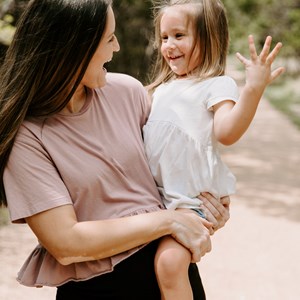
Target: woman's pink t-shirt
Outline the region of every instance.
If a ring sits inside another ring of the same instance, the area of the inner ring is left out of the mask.
[[[140,82],[127,75],[108,73],[106,86],[96,90],[88,90],[86,103],[79,113],[71,115],[58,114],[52,117],[29,119],[24,122],[15,141],[4,175],[4,181],[10,215],[13,222],[24,223],[25,218],[52,208],[64,205],[73,205],[79,222],[115,218],[156,211],[162,208],[161,202],[156,186],[149,169],[145,155],[141,129],[145,123],[150,109],[145,91]],[[22,284],[30,286],[58,286],[70,280],[84,280],[113,270],[113,266],[138,250],[137,248],[106,259],[88,262],[76,263],[66,266],[61,265],[39,244],[27,260],[19,273],[18,279]]]

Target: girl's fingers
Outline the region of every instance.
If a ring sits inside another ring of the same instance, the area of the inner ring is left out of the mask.
[[[270,81],[270,83],[276,79],[278,77],[285,72],[285,68],[284,67],[280,67],[276,69],[277,70],[272,71]]]
[[[283,45],[281,44],[283,43],[277,43],[273,50],[272,51],[268,56],[267,59],[267,63],[272,64],[276,57],[280,51]]]
[[[249,35],[248,40],[249,45],[250,57],[252,61],[256,61],[258,56],[256,50],[255,44],[254,41],[254,37],[251,35]]]
[[[267,36],[262,51],[258,57],[257,54],[253,36],[249,35],[248,39],[250,55],[250,59],[245,58],[244,56],[239,53],[235,53],[237,58],[246,68],[254,67],[257,66],[270,68],[280,51],[282,47],[282,43],[277,43],[273,50],[270,53],[272,41],[272,36]],[[270,73],[270,78],[269,76],[268,84],[272,82],[283,73],[285,72],[285,68],[281,67]]]
[[[261,62],[265,63],[266,61],[269,57],[268,57],[270,50],[272,41],[272,37],[270,36],[268,36],[265,41],[264,45],[259,57],[260,57]]]
[[[236,56],[240,62],[244,64],[246,66],[248,64],[248,60],[238,52],[237,54],[236,52]]]

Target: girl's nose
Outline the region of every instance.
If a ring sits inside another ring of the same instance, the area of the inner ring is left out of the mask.
[[[172,49],[172,50],[175,49],[175,45],[173,40],[172,39],[168,39],[167,44],[167,48]]]

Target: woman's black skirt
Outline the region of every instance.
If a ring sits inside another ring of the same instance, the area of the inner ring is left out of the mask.
[[[130,257],[115,266],[114,271],[88,280],[79,282],[71,281],[57,288],[57,293],[56,300],[142,300],[161,300],[160,293],[156,279],[154,268],[154,258],[157,246],[157,242],[153,242],[148,245]],[[191,264],[189,270],[189,274],[195,300],[205,300],[205,295],[198,269],[196,264]]]

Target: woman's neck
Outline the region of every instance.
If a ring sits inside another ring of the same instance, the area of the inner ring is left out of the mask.
[[[79,86],[81,87],[78,87],[71,99],[63,110],[62,112],[64,113],[71,114],[77,113],[81,110],[84,105],[86,101],[87,94],[86,92],[86,88],[83,86]]]

